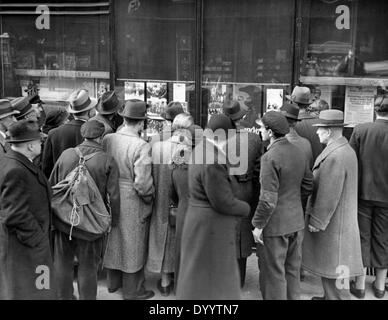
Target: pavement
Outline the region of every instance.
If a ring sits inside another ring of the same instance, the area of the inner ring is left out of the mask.
[[[243,300],[263,300],[259,288],[259,272],[257,264],[257,257],[253,254],[248,258],[247,265],[246,283],[243,289]],[[310,300],[314,296],[323,296],[323,290],[321,284],[320,278],[308,273],[305,278],[301,283],[302,294],[301,297],[302,300]],[[146,288],[155,291],[155,296],[150,300],[174,300],[177,298],[172,294],[167,297],[161,295],[157,288],[157,282],[160,278],[159,274],[150,273],[146,273]],[[100,279],[98,287],[98,293],[97,300],[122,300],[121,289],[115,293],[108,293],[105,279]],[[366,295],[364,300],[388,300],[388,291],[385,295],[383,299],[379,299],[375,298],[371,287],[374,277],[368,276],[366,282]],[[355,297],[352,296],[352,300],[360,300]],[[77,290],[75,290],[76,295],[77,297]]]

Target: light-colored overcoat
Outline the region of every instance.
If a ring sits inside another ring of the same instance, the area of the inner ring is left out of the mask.
[[[154,142],[152,145],[153,178],[156,191],[154,204],[150,223],[149,244],[147,264],[147,269],[151,272],[158,273],[162,272],[166,273],[170,273],[174,272],[175,266],[175,228],[170,226],[169,219],[169,209],[171,201],[170,197],[171,193],[172,179],[172,175],[171,158],[178,144],[177,136],[173,136],[166,140]]]
[[[340,275],[351,277],[363,274],[360,238],[357,216],[357,160],[355,152],[350,146],[346,138],[342,137],[327,146],[316,160],[313,168],[314,180],[314,190],[307,207],[307,222],[314,227],[318,228],[321,232],[312,233],[306,230],[303,246],[303,267],[314,274],[327,278],[336,279]]]
[[[152,198],[154,193],[153,178],[152,180],[151,154],[150,145],[125,126],[116,133],[105,136],[103,143],[104,149],[107,153],[113,156],[117,163],[119,168],[119,178],[121,207],[118,227],[113,227],[108,239],[106,251],[104,258],[104,267],[117,270],[128,273],[135,273],[144,267],[147,255],[149,224],[149,220],[152,210]]]

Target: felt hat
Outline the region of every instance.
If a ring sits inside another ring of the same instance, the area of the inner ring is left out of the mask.
[[[242,109],[240,104],[238,101],[234,100],[228,100],[222,106],[224,114],[228,116],[230,119],[234,121],[242,119],[247,113],[246,111]]]
[[[181,103],[180,102],[176,102],[172,101],[165,107],[164,113],[163,111],[162,116],[165,120],[172,121],[173,121],[178,114],[184,113],[184,111]]]
[[[317,127],[342,127],[346,125],[344,122],[344,113],[339,110],[331,109],[329,110],[324,110],[320,113],[319,118],[320,122],[312,125],[312,126]]]
[[[226,131],[236,128],[234,124],[231,119],[227,116],[223,114],[214,114],[216,115],[212,115],[207,125],[207,128],[213,130],[211,131],[215,131],[219,129],[222,129]]]
[[[147,119],[147,106],[145,102],[141,100],[135,99],[131,99],[126,102],[123,111],[119,112],[119,115],[123,117],[136,120],[140,120]]]
[[[12,124],[8,129],[9,136],[7,137],[6,141],[11,144],[23,143],[42,139],[45,136],[40,132],[38,123],[36,121],[29,119],[24,119]]]
[[[119,110],[124,104],[124,102],[118,99],[117,95],[116,95],[115,91],[108,91],[103,94],[100,99],[97,108],[98,113],[102,115],[107,115],[112,114]]]
[[[312,97],[310,89],[307,87],[302,87],[296,86],[293,91],[291,95],[286,95],[286,98],[291,101],[295,103],[297,103],[307,105],[311,104],[314,101]]]
[[[295,104],[285,102],[280,109],[280,110],[286,118],[289,118],[295,120],[300,121],[300,119],[298,119],[300,108]]]
[[[12,107],[12,105],[10,101],[6,99],[0,99],[0,120],[6,118],[6,117],[20,114],[20,112]]]
[[[76,91],[71,94],[68,100],[70,104],[70,105],[67,111],[72,114],[75,114],[84,112],[92,109],[97,105],[98,101],[94,98],[90,98],[89,93],[86,89],[82,89]]]
[[[11,101],[11,104],[14,109],[19,111],[19,114],[15,116],[17,120],[23,119],[26,115],[34,111],[34,110],[30,102],[30,101],[29,97],[25,96],[27,97],[20,97],[15,99]]]

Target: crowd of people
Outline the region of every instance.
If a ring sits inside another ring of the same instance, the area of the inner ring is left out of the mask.
[[[99,100],[90,97],[87,90],[80,89],[70,95],[68,108],[43,108],[39,96],[0,100],[0,299],[75,300],[73,283],[76,278],[80,300],[93,300],[97,298],[98,276],[101,269],[107,269],[107,289],[112,294],[120,289],[124,300],[144,300],[152,298],[155,293],[146,286],[145,271],[161,274],[156,287],[164,297],[174,293],[179,300],[240,299],[245,282],[246,265],[255,245],[259,271],[259,289],[264,300],[298,300],[301,296],[301,283],[307,271],[321,278],[324,295],[313,300],[350,299],[351,294],[360,299],[365,297],[366,268],[375,268],[376,277],[372,287],[376,298],[385,297],[388,257],[388,95],[377,96],[375,103],[376,122],[357,125],[349,141],[343,136],[344,116],[342,111],[330,109],[324,100],[314,100],[309,88],[296,86],[279,111],[269,111],[256,120],[260,135],[244,128],[246,113],[237,100],[225,101],[222,114],[212,115],[205,129],[200,128],[178,102],[170,102],[162,114],[168,126],[158,135],[146,137],[147,103],[134,99],[121,102],[114,91],[105,92]]]

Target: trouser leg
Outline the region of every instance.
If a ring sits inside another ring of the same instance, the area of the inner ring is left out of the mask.
[[[107,269],[107,286],[109,291],[115,291],[120,288],[122,287],[123,281],[123,272],[119,270],[109,269]]]
[[[145,283],[144,268],[142,268],[142,269],[135,273],[123,273],[123,293],[124,299],[131,299],[137,296],[144,294],[146,290],[145,289]]]
[[[264,237],[264,246],[258,244],[259,250],[260,283],[260,287],[264,300],[287,300],[287,285],[285,275],[285,263],[287,255],[288,245],[288,241],[283,237]]]
[[[287,285],[287,298],[290,300],[299,300],[301,295],[300,280],[300,274],[302,255],[302,251],[303,231],[301,231],[288,236],[289,244],[285,265],[285,269]]]
[[[70,241],[68,235],[59,231],[55,231],[54,236],[54,268],[55,280],[57,287],[57,295],[59,300],[71,300],[73,297],[74,260],[75,253],[73,248],[75,240]]]
[[[239,269],[240,273],[241,287],[243,287],[245,283],[246,272],[246,268],[247,258],[239,258],[238,261]]]
[[[101,260],[101,253],[103,242],[103,238],[93,241],[86,241],[78,239],[78,243],[76,253],[79,261],[78,272],[78,288],[81,301],[82,300],[96,300],[97,296],[98,276],[98,270]]]

